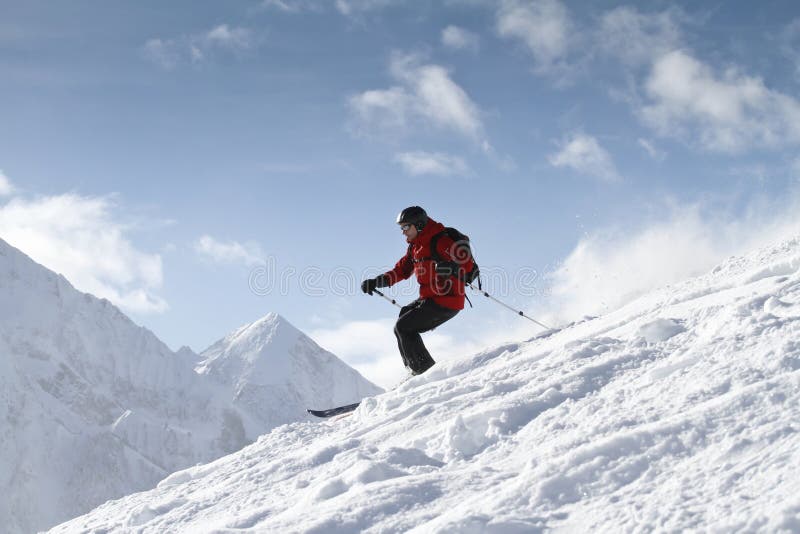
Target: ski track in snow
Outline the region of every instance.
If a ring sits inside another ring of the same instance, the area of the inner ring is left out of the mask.
[[[653,292],[608,315],[457,360],[445,361],[389,393],[365,399],[352,416],[335,421],[309,421],[280,426],[243,450],[210,463],[171,475],[154,490],[107,503],[89,514],[53,529],[57,532],[128,530],[138,532],[229,532],[243,529],[264,532],[488,532],[690,530],[800,532],[800,241],[796,239],[727,261],[706,275]]]

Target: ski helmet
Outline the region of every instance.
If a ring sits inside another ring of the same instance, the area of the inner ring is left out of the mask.
[[[397,224],[412,224],[416,227],[418,231],[422,231],[428,221],[428,217],[424,209],[418,206],[411,206],[401,211],[397,218]]]

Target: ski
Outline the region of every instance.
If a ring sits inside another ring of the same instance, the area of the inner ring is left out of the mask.
[[[324,410],[317,410],[307,409],[308,413],[320,418],[330,418],[339,415],[348,414],[356,410],[356,408],[360,405],[360,401],[355,403]],[[405,377],[399,382],[387,391],[393,391],[401,386],[414,377],[415,375],[410,374]]]
[[[324,418],[329,418],[337,415],[346,414],[355,411],[360,404],[360,402],[324,410],[317,410],[307,409],[308,413],[317,417]]]

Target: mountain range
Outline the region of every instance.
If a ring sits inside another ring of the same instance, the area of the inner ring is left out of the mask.
[[[149,489],[170,473],[238,451],[277,426],[306,418],[305,407],[354,402],[382,391],[275,313],[242,327],[198,355],[185,347],[174,353],[150,331],[134,323],[110,302],[76,290],[65,278],[36,263],[0,239],[0,484],[5,494],[0,503],[0,521],[5,532],[33,532],[86,512],[110,499]]]

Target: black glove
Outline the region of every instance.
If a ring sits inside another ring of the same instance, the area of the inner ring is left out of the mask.
[[[367,294],[372,295],[377,286],[377,280],[374,278],[370,279],[362,281],[361,288],[362,292]]]
[[[388,286],[388,279],[383,275],[370,279],[364,280],[361,285],[361,290],[365,293],[372,295],[374,290],[377,288],[380,288]]]
[[[447,261],[441,261],[435,263],[435,271],[438,276],[442,276],[447,277],[452,276],[456,274],[458,270],[458,266],[455,262]]]

